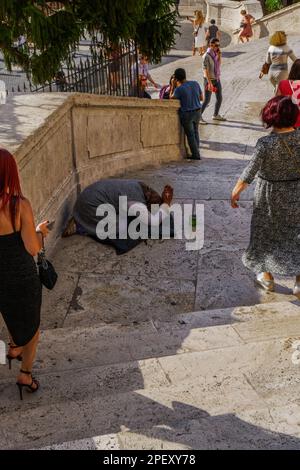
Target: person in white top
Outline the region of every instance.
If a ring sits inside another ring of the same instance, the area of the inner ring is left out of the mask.
[[[293,51],[287,44],[287,34],[283,31],[276,31],[270,38],[270,46],[268,50],[266,59],[265,64],[267,65],[267,69],[269,69],[269,78],[271,82],[275,89],[276,89],[280,81],[288,79],[288,59],[289,57],[293,63],[297,58]],[[263,69],[260,74],[259,78],[262,78],[263,74]]]
[[[206,32],[204,26],[205,18],[201,10],[196,10],[195,13],[195,18],[192,19],[189,17],[186,18],[193,24],[194,32],[193,31],[194,39],[193,47],[192,49],[193,55],[195,55],[197,50],[199,51],[199,55],[201,55],[201,56],[205,53],[206,47]]]

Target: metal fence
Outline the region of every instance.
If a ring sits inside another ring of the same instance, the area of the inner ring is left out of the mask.
[[[118,46],[109,47],[101,45],[92,47],[90,54],[83,57],[78,58],[78,54],[74,53],[71,61],[58,72],[51,82],[40,85],[33,85],[30,80],[25,81],[15,84],[11,87],[7,86],[6,90],[7,94],[19,92],[23,93],[34,92],[72,92],[91,93],[104,95],[127,96],[138,96],[138,55],[136,46],[132,41]]]

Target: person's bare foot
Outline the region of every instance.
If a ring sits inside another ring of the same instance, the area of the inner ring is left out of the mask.
[[[63,238],[68,237],[75,234],[76,232],[76,223],[73,217],[68,221],[68,222],[66,227],[63,232],[62,235]]]

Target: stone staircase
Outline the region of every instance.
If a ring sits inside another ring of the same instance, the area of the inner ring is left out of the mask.
[[[7,366],[0,366],[0,449],[54,448],[111,449],[300,449],[300,402],[299,398],[300,366],[296,349],[300,334],[300,303],[291,293],[293,279],[277,279],[276,293],[263,293],[253,286],[253,275],[242,266],[241,255],[249,240],[252,188],[243,194],[239,211],[230,210],[229,201],[230,191],[252,152],[257,139],[264,134],[257,115],[262,104],[272,91],[267,80],[257,81],[257,71],[267,49],[267,40],[262,40],[225,51],[223,68],[224,96],[223,110],[228,120],[225,124],[201,126],[201,150],[204,157],[200,164],[187,162],[171,164],[132,175],[160,190],[168,183],[174,185],[176,202],[201,202],[205,204],[205,245],[200,252],[185,251],[183,240],[155,241],[140,245],[127,255],[119,257],[112,250],[82,236],[59,241],[53,262],[61,277],[53,293],[45,292],[40,346],[34,370],[41,383],[41,391],[20,401],[15,381],[18,363],[10,373]],[[192,56],[175,63],[188,69],[190,78],[199,77],[199,64]],[[174,62],[153,71],[154,80],[166,84],[174,68]],[[290,38],[294,50],[299,52],[298,35]]]
[[[231,308],[188,313],[175,316],[168,320],[144,322],[138,326],[100,325],[48,329],[43,332],[35,371],[41,383],[41,391],[36,394],[25,394],[24,401],[20,402],[14,378],[17,369],[15,364],[13,374],[5,366],[1,366],[0,392],[1,396],[0,412],[1,416],[0,445],[1,449],[52,448],[138,449],[267,448],[300,448],[299,366],[292,361],[294,342],[300,338],[300,309],[297,301],[262,304],[249,307]]]

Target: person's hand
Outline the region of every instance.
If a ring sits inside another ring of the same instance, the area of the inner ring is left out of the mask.
[[[239,201],[240,194],[236,192],[233,191],[231,197],[231,207],[235,209],[235,208],[239,208],[239,206],[237,202]]]
[[[42,222],[41,223],[37,225],[36,230],[37,233],[42,233],[42,234],[44,238],[49,234],[49,230],[48,228],[49,220]]]
[[[171,81],[171,87],[173,91],[177,86],[177,81],[174,77]]]
[[[262,72],[260,72],[259,76],[259,80],[260,78],[261,80],[264,75],[264,73]]]
[[[211,81],[208,83],[208,91],[212,92],[213,93],[217,91],[217,89]]]
[[[170,205],[171,201],[172,201],[173,197],[174,190],[173,189],[170,185],[166,185],[164,188],[162,195],[162,199],[164,204]]]

